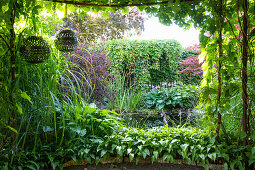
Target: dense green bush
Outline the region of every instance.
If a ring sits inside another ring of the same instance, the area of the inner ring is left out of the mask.
[[[105,42],[105,49],[111,60],[113,64],[110,71],[114,74],[119,73],[123,73],[126,77],[126,86],[128,87],[135,84],[134,88],[145,87],[149,84],[157,85],[161,82],[173,82],[178,79],[177,75],[179,71],[178,70],[178,62],[180,59],[182,48],[180,44],[175,40],[152,40],[148,41],[144,40],[140,41],[134,40],[116,40],[112,41]]]
[[[160,87],[153,89],[145,95],[145,103],[147,107],[147,108],[151,108],[159,110],[164,109],[168,109],[186,107],[190,107],[195,106],[199,96],[198,89],[196,86],[179,84],[178,85],[171,87]]]

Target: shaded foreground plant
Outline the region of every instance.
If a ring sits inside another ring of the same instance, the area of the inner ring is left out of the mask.
[[[4,169],[25,169],[23,168],[41,169],[49,167],[53,167],[53,169],[62,167],[63,163],[71,159],[75,160],[78,159],[82,159],[93,160],[99,158],[98,155],[93,154],[90,152],[95,152],[95,144],[100,141],[104,141],[123,126],[122,119],[119,118],[115,112],[104,110],[97,110],[94,104],[88,105],[88,106],[83,102],[77,104],[64,102],[60,110],[54,110],[52,118],[47,118],[55,122],[47,123],[39,120],[35,117],[31,115],[25,114],[22,117],[18,133],[17,142],[14,149],[11,144],[7,145],[0,151],[1,155],[0,167]]]
[[[87,134],[88,131],[84,132],[85,129],[80,129],[70,123],[70,129],[67,124],[68,129],[66,134],[67,136],[69,131],[75,134],[70,141],[65,141],[61,147],[59,147],[59,143],[42,143],[41,148],[39,152],[34,152],[26,148],[24,150],[20,150],[18,157],[14,157],[12,164],[12,169],[16,169],[18,166],[23,168],[26,167],[40,169],[48,165],[52,165],[53,169],[62,168],[63,164],[69,160],[78,161],[86,160],[91,163],[99,163],[100,158],[107,159],[111,157],[121,158],[124,157],[128,157],[130,161],[134,161],[138,164],[141,159],[150,158],[152,162],[156,162],[160,158],[164,161],[172,163],[175,159],[181,159],[185,160],[189,163],[202,163],[205,169],[209,169],[209,163],[217,163],[223,164],[224,169],[230,168],[231,169],[237,168],[244,169],[244,156],[247,155],[249,164],[253,167],[255,160],[255,149],[253,144],[245,147],[240,148],[234,143],[230,145],[226,143],[223,137],[218,143],[216,140],[216,135],[205,130],[199,130],[195,128],[183,128],[179,127],[175,128],[170,128],[166,126],[158,128],[151,128],[146,130],[133,128],[127,128],[123,127],[112,133],[108,133],[104,138],[100,137],[98,133],[95,133],[93,137]],[[0,166],[4,166],[8,167],[8,161],[6,161],[12,154],[2,150],[1,153],[1,161],[2,159]],[[98,119],[104,120],[104,116],[102,117],[94,115],[97,119],[90,119],[91,123],[99,123]],[[254,141],[254,135],[252,135],[252,141]]]

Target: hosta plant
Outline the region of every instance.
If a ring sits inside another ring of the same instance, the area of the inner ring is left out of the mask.
[[[145,101],[147,108],[158,109],[156,110],[167,109],[177,108],[186,107],[192,107],[195,103],[197,99],[198,95],[198,89],[196,86],[188,85],[183,85],[182,84],[172,87],[167,87],[169,88],[162,87],[158,89],[154,89],[145,95]]]

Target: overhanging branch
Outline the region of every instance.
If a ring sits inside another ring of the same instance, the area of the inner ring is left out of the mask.
[[[86,6],[103,7],[123,7],[140,6],[147,6],[160,5],[169,3],[169,1],[154,2],[150,3],[142,3],[126,4],[122,4],[118,5],[114,4],[100,4],[85,2],[70,1],[64,0],[44,0],[46,1],[50,1],[60,3],[70,4],[78,6]],[[179,2],[187,2],[200,1],[202,0],[182,0]]]

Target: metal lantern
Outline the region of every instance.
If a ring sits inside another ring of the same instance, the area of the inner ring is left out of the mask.
[[[76,34],[71,30],[63,30],[57,35],[57,39],[55,43],[57,48],[61,51],[66,52],[70,52],[74,50],[77,46],[78,44],[78,40]]]
[[[42,37],[34,36],[30,36],[26,39],[25,39],[20,47],[20,51],[21,55],[24,59],[26,62],[33,63],[39,63],[43,62],[49,58],[50,56],[50,49],[48,44]]]

